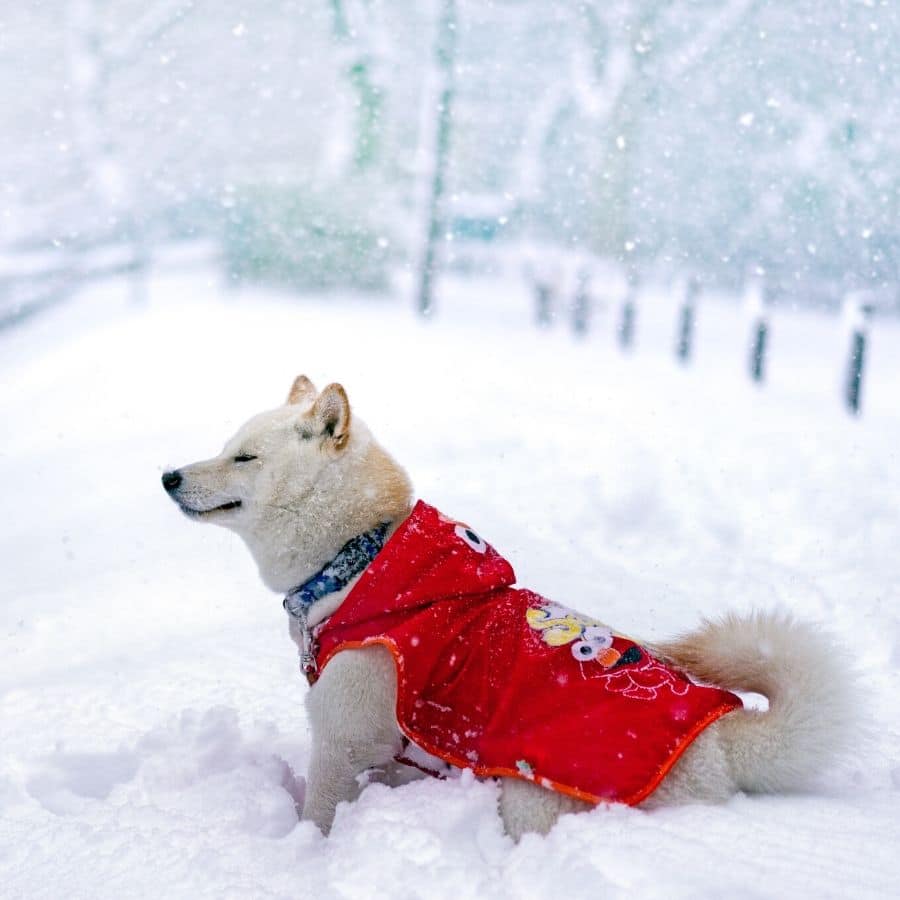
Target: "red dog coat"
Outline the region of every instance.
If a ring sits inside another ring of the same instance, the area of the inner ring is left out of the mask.
[[[401,729],[414,743],[446,762],[482,775],[524,778],[587,801],[637,804],[652,792],[693,739],[718,717],[741,706],[740,699],[727,691],[693,684],[680,672],[659,661],[633,641],[528,590],[511,588],[515,578],[511,565],[473,531],[420,501],[366,570],[335,614],[316,629],[318,670],[323,670],[334,654],[345,648],[381,644],[391,650],[398,672],[397,720]]]

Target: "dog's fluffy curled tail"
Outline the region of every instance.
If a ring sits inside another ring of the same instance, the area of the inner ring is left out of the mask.
[[[796,621],[788,614],[759,612],[745,616],[730,614],[717,621],[706,621],[701,629],[660,647],[661,653],[701,681],[731,690],[763,694],[769,701],[769,710],[742,710],[720,719],[719,731],[737,787],[748,792],[784,792],[803,788],[819,773],[846,755],[856,734],[857,707],[853,673],[839,649],[816,626]]]

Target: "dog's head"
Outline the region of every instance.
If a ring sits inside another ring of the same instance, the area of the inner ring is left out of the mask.
[[[348,449],[350,434],[350,408],[344,387],[333,383],[318,394],[307,376],[299,376],[295,381],[285,405],[257,415],[242,426],[216,457],[187,465],[163,474],[162,483],[169,495],[189,517],[239,529],[242,524],[250,524],[254,518],[267,513],[273,503],[287,504],[292,498],[309,491],[329,464]]]
[[[319,393],[305,375],[294,380],[285,405],[255,416],[241,427],[218,456],[163,473],[162,483],[167,493],[190,518],[225,526],[240,534],[253,552],[265,582],[278,590],[290,588],[313,567],[326,561],[350,537],[382,521],[393,520],[409,507],[410,487],[405,474],[372,439],[365,425],[356,418],[351,424],[351,411],[346,392],[340,384],[330,384]]]

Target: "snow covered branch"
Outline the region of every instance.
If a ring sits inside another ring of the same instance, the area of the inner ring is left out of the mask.
[[[150,6],[147,11],[134,25],[128,33],[110,41],[106,46],[103,53],[108,66],[118,68],[132,64],[147,47],[157,41],[168,31],[181,23],[194,7],[194,0],[170,0]]]
[[[744,22],[746,18],[758,4],[759,0],[730,0],[722,8],[688,43],[685,47],[680,48],[662,67],[660,78],[667,80],[674,80],[682,77],[701,63],[711,50],[720,45],[724,39]]]
[[[602,16],[592,4],[585,4],[579,11],[570,63],[570,81],[575,101],[583,114],[595,122],[605,122],[610,118],[634,71],[633,50],[629,41],[626,9],[617,3],[606,7]]]

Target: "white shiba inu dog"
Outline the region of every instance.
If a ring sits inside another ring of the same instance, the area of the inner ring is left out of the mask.
[[[385,525],[388,538],[408,516],[414,503],[410,479],[352,412],[344,388],[332,383],[319,393],[307,377],[298,376],[284,405],[252,418],[229,440],[219,456],[163,474],[163,488],[189,517],[225,526],[241,536],[253,555],[264,583],[275,592],[288,593],[323,571],[352,539]],[[852,737],[853,683],[831,643],[815,628],[779,613],[730,616],[652,649],[655,654],[703,683],[766,696],[768,710],[739,709],[724,716],[701,732],[642,806],[723,800],[737,792],[784,792],[802,787],[843,753]],[[338,803],[355,798],[362,773],[377,768],[389,772],[404,740],[397,722],[397,671],[393,657],[383,646],[369,646],[337,652],[307,694],[307,708],[314,738],[303,815],[328,833]],[[561,814],[591,808],[589,803],[518,778],[502,778],[499,809],[506,831],[515,838],[528,831],[546,832]],[[346,582],[321,581],[310,605],[290,620],[292,635],[309,661],[310,630],[336,613],[362,573],[356,572]]]

